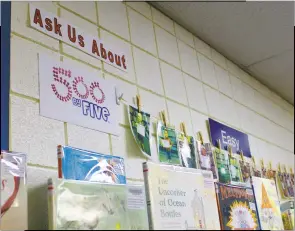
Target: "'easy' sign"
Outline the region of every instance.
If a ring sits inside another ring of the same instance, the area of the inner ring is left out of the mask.
[[[226,150],[229,145],[233,148],[232,149],[233,153],[238,153],[242,150],[245,157],[251,157],[251,153],[248,139],[248,135],[218,122],[210,118],[209,119],[209,125],[212,142],[212,143],[215,147],[217,143],[217,140],[220,140],[222,149]]]

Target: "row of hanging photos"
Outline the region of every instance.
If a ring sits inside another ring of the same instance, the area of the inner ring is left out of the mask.
[[[168,124],[166,116],[165,111],[161,111],[160,114],[160,119],[166,127],[175,127],[169,124]],[[136,96],[136,103],[139,113],[142,109],[141,97],[138,93]],[[186,127],[184,122],[183,122],[181,123],[180,124],[180,130],[187,138],[187,132]],[[203,145],[204,143],[202,134],[199,130],[199,132],[197,132],[197,140]],[[281,170],[283,167],[283,173],[287,173],[287,169],[285,165],[282,165],[282,168],[280,163],[278,163],[278,172],[282,172]],[[232,151],[232,147],[229,145],[227,148],[228,153],[229,157],[233,155]],[[263,158],[260,161],[262,171],[266,171]],[[121,102],[124,102],[124,104],[128,105],[124,99],[123,94],[117,99]],[[273,171],[272,167],[272,163],[273,162],[269,161],[268,166],[268,170]],[[242,149],[239,153],[240,155],[241,160],[244,161],[244,157]],[[217,142],[217,148],[221,150],[221,146],[220,141],[219,139]],[[253,165],[256,166],[256,162],[254,156],[251,157]],[[158,121],[159,119],[155,117],[151,116],[154,120]],[[291,166],[290,169],[290,173],[293,174],[293,170]]]

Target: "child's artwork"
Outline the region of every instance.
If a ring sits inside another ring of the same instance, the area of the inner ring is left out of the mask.
[[[240,160],[240,164],[242,176],[243,182],[245,182],[248,187],[251,187],[250,176],[251,178],[251,167],[249,162],[244,159],[246,159],[245,156],[243,160]]]
[[[140,111],[136,108],[132,106],[129,106],[128,109],[129,120],[133,136],[134,136],[135,140],[144,156],[148,158],[151,158],[150,133],[150,114],[146,113],[147,112]]]
[[[236,158],[232,155],[230,155],[229,158],[229,164],[231,180],[231,184],[238,184],[242,182],[243,182],[242,177],[240,166],[238,161],[237,158]]]
[[[106,155],[102,154],[75,148],[67,146],[63,146],[59,145],[57,149],[58,149],[58,168],[59,178],[68,179],[88,181],[94,181],[104,183],[122,184],[126,184],[124,158],[110,155]]]
[[[252,177],[252,183],[255,195],[257,207],[261,225],[262,230],[283,230],[283,226],[280,209],[280,205],[279,200],[277,195],[276,186],[274,180],[270,179],[260,178],[256,177]]]
[[[49,196],[49,207],[53,209],[49,209],[50,226],[55,230],[125,230],[130,229],[127,208],[126,185],[105,184],[94,182],[78,181],[70,180],[56,179],[51,186]]]
[[[282,215],[282,219],[284,227],[284,230],[294,230],[294,218],[295,220],[294,213],[294,201],[287,201],[283,203],[281,203],[280,207]]]
[[[23,153],[1,151],[0,159],[1,163],[1,172],[0,179],[1,197],[0,195],[1,207],[0,230],[27,230],[28,228],[27,188],[25,183],[26,181],[26,155]]]
[[[158,121],[157,128],[157,139],[158,145],[159,161],[162,163],[172,164],[177,165],[181,165],[181,159],[178,152],[177,142],[177,138],[175,129],[168,127],[164,126],[161,121]]]
[[[221,228],[223,230],[260,230],[260,227],[258,219],[258,215],[256,209],[255,202],[255,198],[253,194],[252,188],[249,188],[233,186],[216,183],[217,198],[218,202],[220,216]]]
[[[214,149],[214,154],[216,162],[216,166],[218,171],[218,178],[220,183],[231,183],[231,179],[228,161],[228,154],[223,152],[223,151],[217,148]]]
[[[198,140],[197,144],[198,150],[198,155],[199,165],[202,170],[212,171],[213,175],[213,178],[216,179],[218,178],[213,154],[211,145],[210,143],[206,143],[202,144]]]
[[[196,168],[195,148],[194,145],[194,138],[191,136],[186,137],[183,132],[179,132],[177,141],[178,143],[178,147],[179,155],[181,156],[182,166],[185,167],[192,168]]]

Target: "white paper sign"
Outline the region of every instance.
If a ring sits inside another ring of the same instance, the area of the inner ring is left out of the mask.
[[[90,73],[82,69],[75,68],[75,63],[72,65],[67,65],[57,60],[52,59],[44,55],[39,55],[39,71],[40,93],[40,114],[43,116],[78,125],[92,129],[115,135],[119,135],[119,125],[118,121],[119,109],[116,103],[115,87],[111,82],[106,80],[94,73]]]
[[[171,145],[169,140],[166,140],[162,139],[162,143],[164,148],[171,148]]]
[[[45,11],[40,8],[30,4],[30,26],[56,39],[60,40],[85,52],[90,55],[107,63],[125,72],[128,72],[128,63],[125,55],[116,48],[105,43],[95,36],[89,35],[79,28],[71,23],[66,21],[65,20]]]
[[[139,124],[137,126],[137,133],[141,135],[141,136],[145,136],[145,127],[143,125]]]

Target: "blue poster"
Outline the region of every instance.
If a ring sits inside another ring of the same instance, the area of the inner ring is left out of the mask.
[[[234,153],[240,153],[240,151],[243,151],[244,156],[249,157],[251,157],[251,153],[249,144],[248,135],[237,130],[227,126],[214,120],[210,118],[209,119],[209,126],[212,144],[215,146],[217,145],[217,141],[220,140],[221,145],[221,149],[226,150],[227,150],[228,145],[231,145],[233,154]]]

